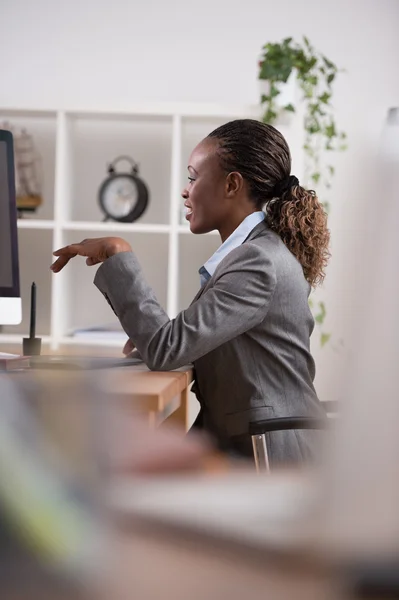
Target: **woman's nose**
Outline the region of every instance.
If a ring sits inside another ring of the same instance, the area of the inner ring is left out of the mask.
[[[181,195],[183,199],[187,199],[188,197],[188,192],[187,188],[184,188],[181,193]]]

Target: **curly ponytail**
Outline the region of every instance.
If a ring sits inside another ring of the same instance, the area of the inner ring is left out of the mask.
[[[305,278],[313,287],[322,282],[325,276],[325,269],[330,255],[329,248],[330,233],[327,227],[327,216],[314,191],[308,191],[301,187],[295,176],[290,176],[291,168],[291,155],[285,139],[281,133],[271,125],[250,119],[239,119],[225,124],[213,131],[208,137],[216,139],[218,143],[217,151],[222,168],[229,172],[238,171],[247,182],[250,196],[258,210],[265,207],[267,223],[281,238],[290,251],[294,254],[302,266]]]
[[[325,276],[325,271],[330,255],[329,249],[330,233],[327,227],[327,215],[313,190],[305,190],[302,186],[296,185],[284,192],[281,198],[274,198],[267,203],[265,209],[267,223],[281,238],[290,251],[294,254],[302,266],[305,278],[314,287],[321,283]]]

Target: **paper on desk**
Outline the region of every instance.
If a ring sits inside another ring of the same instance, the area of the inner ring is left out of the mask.
[[[0,359],[5,359],[20,358],[21,355],[0,352]]]

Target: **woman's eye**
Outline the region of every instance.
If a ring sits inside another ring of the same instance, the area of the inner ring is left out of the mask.
[[[189,182],[192,183],[195,181],[195,178],[189,176],[188,179]]]

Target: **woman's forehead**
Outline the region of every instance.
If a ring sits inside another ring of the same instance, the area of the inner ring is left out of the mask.
[[[217,144],[213,139],[209,138],[205,138],[195,147],[191,153],[189,160],[188,166],[190,166],[196,170],[198,170],[198,167],[210,166],[214,164],[217,164],[218,160],[217,153],[216,154]]]

